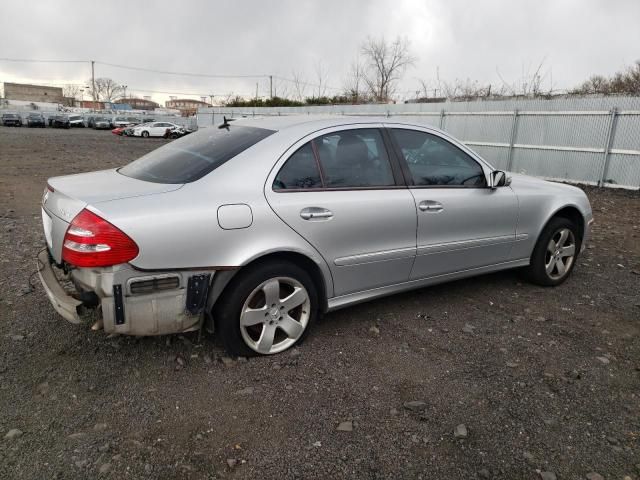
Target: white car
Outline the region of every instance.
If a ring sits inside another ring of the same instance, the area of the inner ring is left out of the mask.
[[[150,137],[162,137],[166,134],[167,130],[175,129],[181,126],[172,123],[166,122],[151,122],[141,125],[139,125],[133,128],[133,136]]]

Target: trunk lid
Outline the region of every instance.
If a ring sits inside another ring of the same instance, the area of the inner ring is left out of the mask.
[[[45,237],[50,251],[56,261],[61,262],[62,243],[69,224],[77,214],[89,205],[98,206],[102,202],[133,197],[151,195],[173,191],[180,189],[183,184],[164,184],[148,182],[121,175],[115,169],[51,178],[47,181],[50,189],[45,190],[42,201],[42,214]]]

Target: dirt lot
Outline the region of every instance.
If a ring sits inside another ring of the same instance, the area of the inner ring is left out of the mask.
[[[299,350],[270,358],[230,361],[213,338],[191,335],[155,338],[110,337],[68,324],[55,313],[38,284],[31,293],[27,285],[35,267],[34,255],[44,243],[38,206],[47,177],[123,165],[166,141],[114,137],[107,131],[0,128],[0,478],[22,479],[65,478],[254,478],[275,479],[312,478],[535,479],[550,471],[560,479],[582,479],[594,471],[607,479],[640,478],[640,199],[638,192],[588,190],[596,217],[593,243],[581,258],[571,279],[559,288],[545,289],[522,283],[515,272],[496,274],[398,295],[327,315]],[[454,428],[464,423],[467,437],[455,439]],[[337,430],[340,422],[351,422],[352,431]],[[23,435],[5,437],[14,428]]]

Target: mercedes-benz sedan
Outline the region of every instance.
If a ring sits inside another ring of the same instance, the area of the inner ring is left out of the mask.
[[[154,335],[214,328],[229,352],[236,355],[280,353],[301,341],[321,313],[384,295],[509,268],[521,268],[537,284],[556,287],[568,278],[588,240],[593,217],[587,197],[579,188],[499,171],[471,150],[441,130],[388,119],[279,117],[237,121],[201,130],[166,145],[121,168],[49,179],[41,207],[47,246],[39,256],[40,278],[55,309],[67,320],[80,324],[86,316],[99,317],[92,328],[123,334]]]

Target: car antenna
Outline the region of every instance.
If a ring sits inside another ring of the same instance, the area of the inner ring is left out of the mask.
[[[227,119],[226,116],[223,116],[223,123],[217,128],[221,129],[225,128],[228,130],[229,130],[230,124],[229,122],[235,120],[233,119]]]

